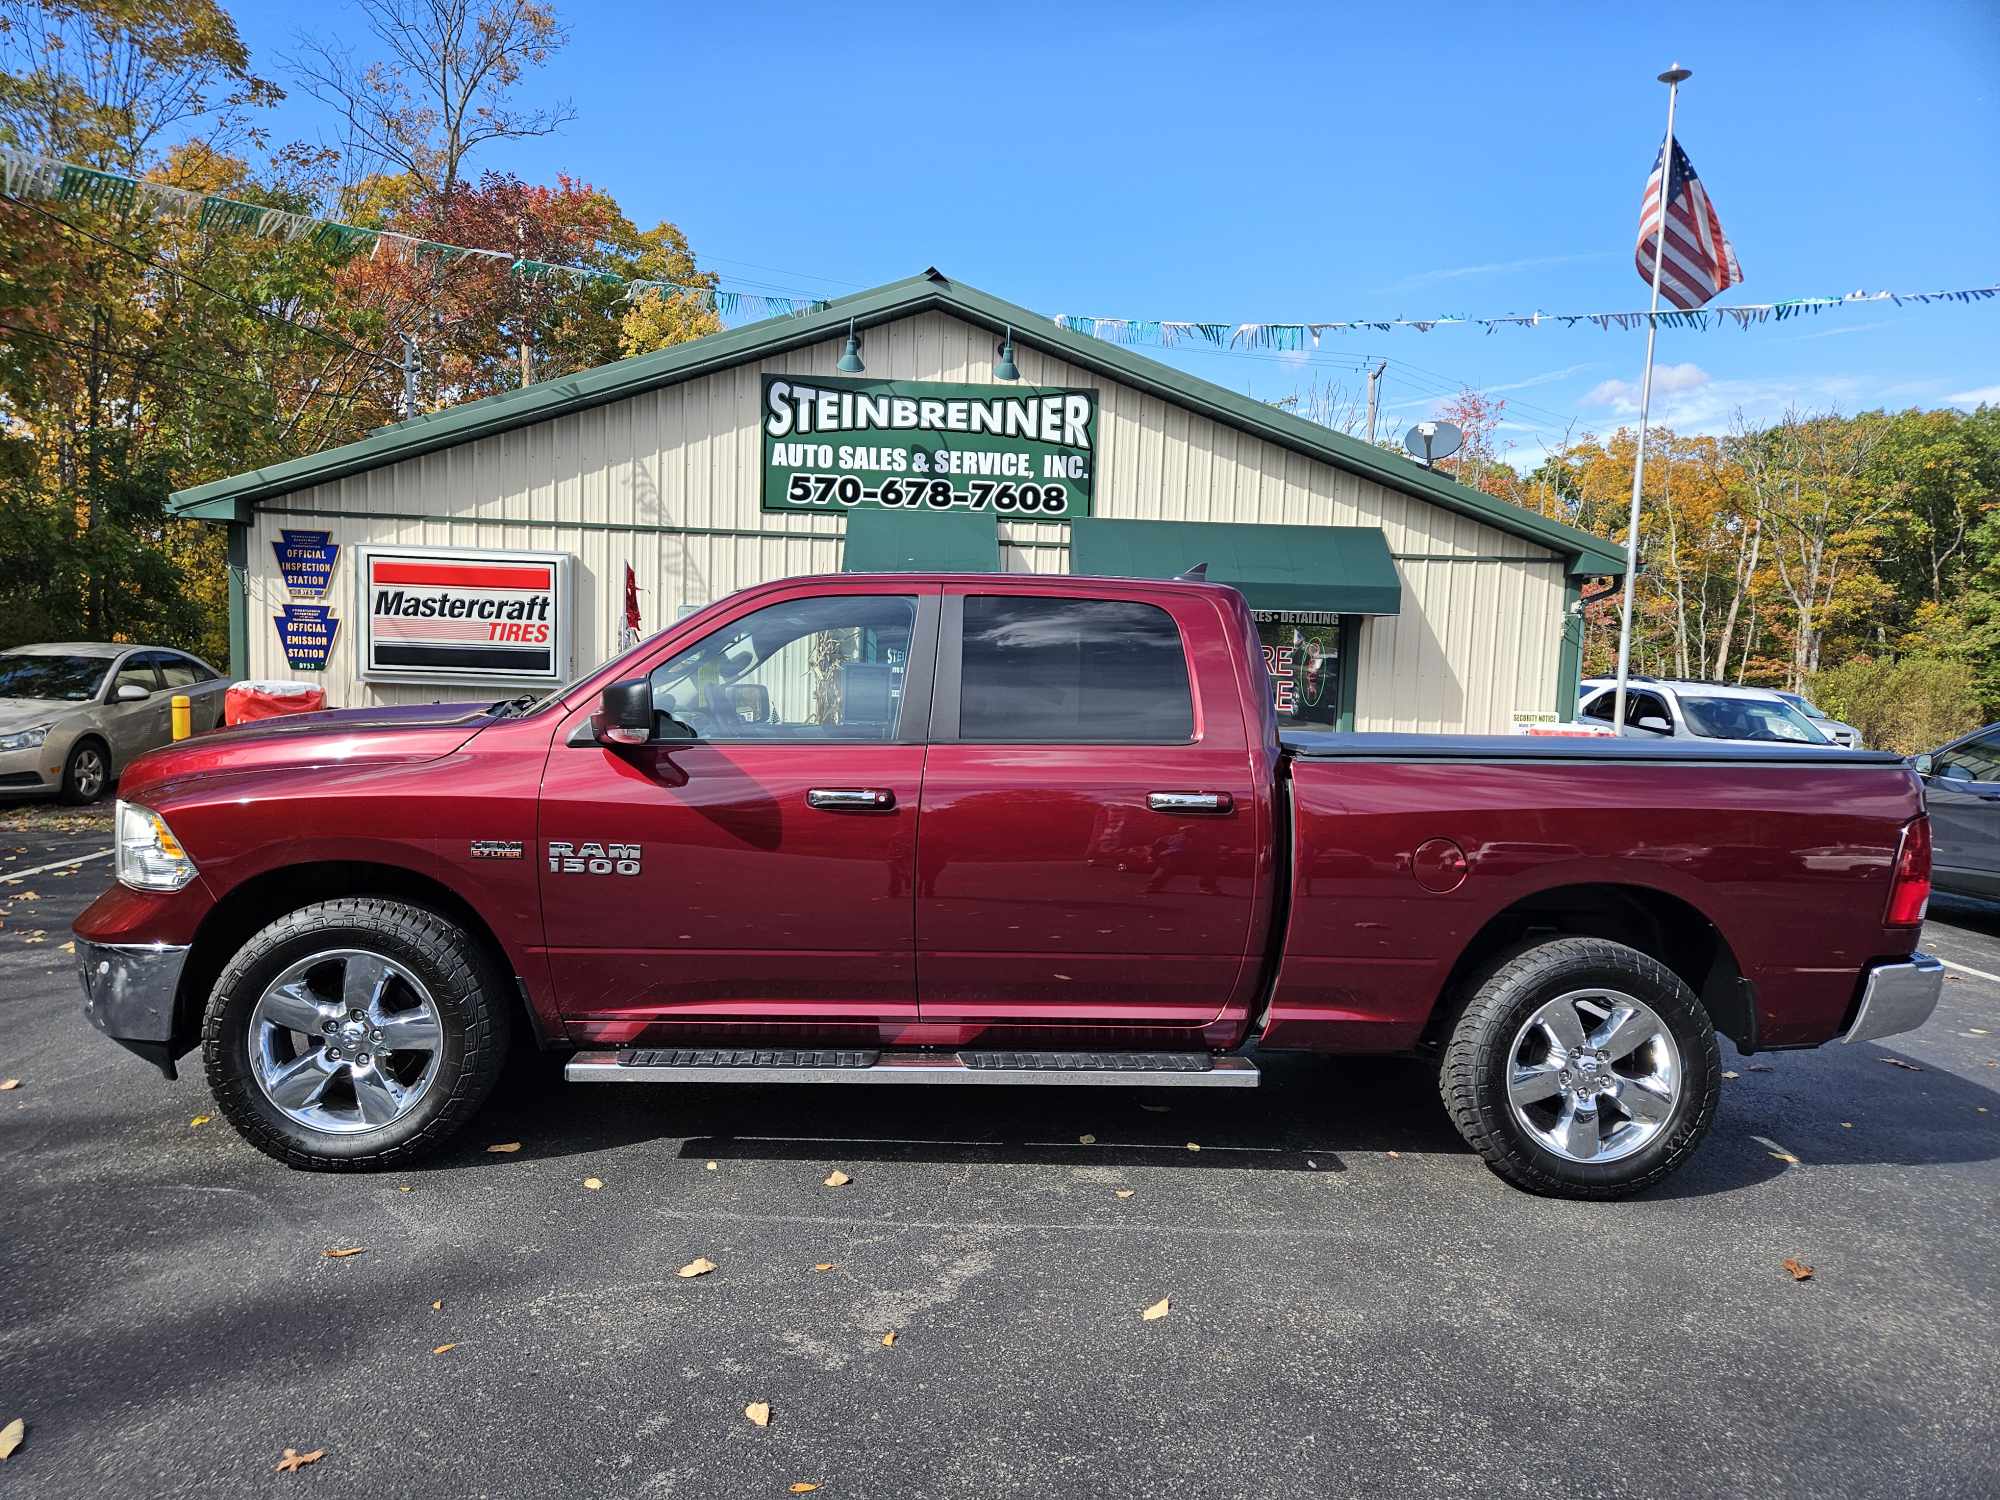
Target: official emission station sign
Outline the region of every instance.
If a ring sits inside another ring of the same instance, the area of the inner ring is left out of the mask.
[[[765,375],[762,379],[763,483],[761,506],[767,512],[829,514],[861,507],[906,510],[991,512],[1004,519],[1067,519],[1091,515],[1099,399],[1096,389]]]
[[[562,553],[416,548],[363,547],[358,550],[360,645],[364,673],[372,679],[479,680],[512,683],[559,683],[569,676],[570,555]]]

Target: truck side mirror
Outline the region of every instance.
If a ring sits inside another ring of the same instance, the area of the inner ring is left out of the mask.
[[[600,710],[593,716],[592,729],[600,743],[618,746],[634,746],[646,744],[653,738],[654,712],[651,684],[645,677],[614,682],[602,689]]]
[[[1913,760],[1913,767],[1917,774],[1927,777],[1934,774],[1935,761],[1931,753],[1925,752],[1915,756]]]

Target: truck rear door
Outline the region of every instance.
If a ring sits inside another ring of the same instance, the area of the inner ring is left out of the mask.
[[[1243,715],[1243,692],[1215,594],[1171,585],[1098,597],[1054,580],[945,585],[932,728],[919,822],[916,918],[921,1019],[978,1026],[1101,1025],[1195,1027],[1240,1004],[1255,977],[1245,958],[1262,915],[1268,832]]]

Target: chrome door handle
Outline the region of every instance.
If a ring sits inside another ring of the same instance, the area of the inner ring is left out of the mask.
[[[884,812],[894,810],[896,803],[894,792],[888,789],[870,788],[812,788],[805,793],[808,807],[822,810],[860,812]]]
[[[1221,792],[1159,791],[1148,794],[1148,806],[1158,812],[1224,815],[1233,811],[1233,800],[1230,794]]]

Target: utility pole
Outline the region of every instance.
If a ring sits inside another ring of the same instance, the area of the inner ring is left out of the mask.
[[[523,318],[519,347],[520,383],[523,388],[532,383],[532,356],[530,338],[532,321],[527,312],[533,305],[524,280],[523,285]],[[525,223],[517,220],[517,259],[525,258]]]
[[[1386,359],[1381,359],[1367,374],[1367,438],[1371,445],[1375,444],[1377,431],[1378,393],[1379,381],[1386,367]]]
[[[406,421],[418,415],[418,344],[413,334],[405,333],[401,335],[402,349],[403,395],[403,416]]]

